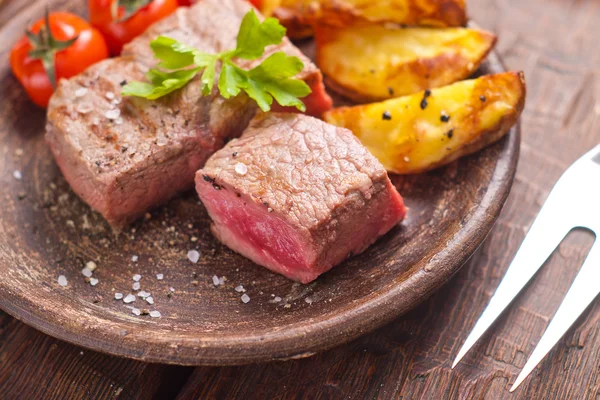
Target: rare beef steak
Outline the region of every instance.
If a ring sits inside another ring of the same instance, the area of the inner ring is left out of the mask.
[[[357,139],[350,131],[330,125],[318,119],[298,114],[269,113],[257,116],[239,139],[234,139],[212,156],[196,176],[196,188],[213,221],[213,233],[227,246],[257,263],[296,281],[307,283],[353,254],[360,253],[404,218],[406,211],[402,198],[390,181],[384,168]]]

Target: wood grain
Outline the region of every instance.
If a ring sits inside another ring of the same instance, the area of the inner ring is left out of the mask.
[[[600,141],[599,112],[600,86],[598,72],[600,53],[595,50],[600,30],[600,2],[589,0],[572,1],[546,0],[479,0],[469,2],[469,13],[480,25],[499,34],[499,51],[510,69],[525,69],[528,82],[528,102],[522,119],[523,141],[515,184],[500,218],[484,244],[457,276],[426,302],[387,326],[358,340],[308,359],[242,367],[198,368],[179,398],[225,399],[436,399],[598,399],[600,395],[600,306],[597,300],[534,372],[514,394],[507,391],[533,349],[566,292],[593,240],[587,233],[579,232],[570,235],[510,309],[455,370],[450,370],[450,363],[496,288],[531,223],[555,182],[567,166]],[[89,379],[83,373],[47,390],[58,392],[77,379]],[[0,376],[19,365],[16,361],[1,369]],[[69,364],[57,361],[57,371],[67,371]],[[33,356],[24,368],[33,368],[39,360]],[[34,353],[43,357],[48,347],[38,347]],[[23,326],[18,321],[10,326]]]
[[[147,364],[123,358],[119,358],[85,350],[42,334],[12,318],[0,311],[0,398],[5,399],[145,399],[162,395],[171,396],[177,393],[178,388],[185,380],[190,371],[182,367]]]
[[[210,219],[193,191],[152,212],[152,217],[134,224],[129,231],[116,236],[102,218],[75,196],[60,173],[43,138],[45,115],[28,101],[6,64],[0,64],[0,98],[5,106],[0,113],[0,141],[3,145],[0,170],[4,199],[0,206],[0,308],[49,335],[95,350],[145,361],[185,365],[232,365],[252,362],[305,357],[351,340],[386,323],[417,305],[447,281],[463,264],[488,234],[509,192],[516,167],[519,143],[518,129],[512,129],[509,135],[490,147],[433,172],[413,176],[392,178],[411,210],[406,220],[363,253],[351,258],[309,285],[301,286],[256,265],[220,244],[210,233]],[[160,311],[162,317],[136,316],[123,302],[114,300],[114,292],[134,293],[132,275],[142,274],[142,289],[153,294],[154,303],[151,307],[140,298],[128,307]],[[0,54],[6,54],[15,32],[24,28],[24,22],[42,11],[36,8],[27,8],[0,31]],[[100,280],[96,287],[86,282],[80,271],[90,259],[98,265],[93,277]],[[481,66],[480,73],[498,73],[504,69],[494,54]],[[251,301],[244,305],[235,287],[243,284]],[[202,255],[197,263],[190,262],[185,254],[195,248]],[[62,6],[82,13],[81,1],[68,1]],[[215,287],[212,276],[227,277],[226,284]],[[68,287],[59,287],[57,277],[67,276]],[[20,171],[24,179],[15,179],[12,172]],[[156,273],[164,273],[165,280],[156,279]],[[279,295],[284,301],[273,301]]]

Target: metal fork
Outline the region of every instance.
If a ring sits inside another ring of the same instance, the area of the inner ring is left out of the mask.
[[[452,366],[453,369],[468,351],[507,307],[544,263],[571,230],[575,228],[586,228],[592,231],[596,236],[600,235],[600,144],[570,166],[556,184],[535,220],[509,268],[486,309],[467,338]],[[600,243],[596,241],[568,292],[541,339],[511,388],[511,392],[515,390],[560,339],[600,292]]]

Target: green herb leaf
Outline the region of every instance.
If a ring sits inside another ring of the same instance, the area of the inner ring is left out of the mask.
[[[293,106],[302,111],[306,109],[304,104],[299,98],[308,95],[311,91],[308,85],[303,81],[291,78],[301,71],[303,67],[302,61],[296,57],[288,56],[282,52],[278,52],[273,54],[266,59],[258,66],[247,72],[250,91],[248,92],[249,96],[257,101],[257,103],[263,111],[268,111],[270,107],[264,107],[265,103],[272,104],[267,100],[271,95],[281,106]],[[258,93],[259,90],[265,93]]]
[[[201,79],[203,85],[202,88],[202,94],[205,96],[209,95],[211,92],[215,82],[216,68],[216,63],[217,59],[216,58],[211,62],[207,64],[202,74]]]
[[[167,73],[156,70],[150,70],[147,77],[152,83],[137,82],[133,81],[124,86],[121,92],[123,96],[133,96],[145,98],[151,100],[157,99],[185,86],[202,68],[198,68],[176,71]]]
[[[160,36],[150,42],[150,46],[156,58],[162,61],[157,67],[167,69],[179,69],[187,67],[195,63],[195,55],[196,49],[184,45],[174,39],[164,36]]]
[[[306,107],[300,99],[310,93],[310,89],[306,83],[293,77],[303,70],[304,65],[299,58],[287,55],[283,52],[277,52],[269,56],[260,64],[250,70],[244,70],[234,63],[234,58],[253,60],[262,56],[266,46],[280,43],[285,34],[285,30],[276,19],[270,18],[261,23],[253,10],[244,16],[237,39],[236,49],[214,54],[207,54],[168,37],[160,36],[151,42],[150,46],[156,58],[161,61],[156,68],[150,70],[147,74],[148,83],[132,82],[126,85],[121,92],[125,96],[137,96],[153,100],[168,94],[184,86],[201,71],[202,96],[210,95],[217,80],[219,93],[225,98],[236,96],[242,91],[255,101],[263,111],[269,111],[274,98],[282,106],[293,106],[304,112]],[[221,69],[217,78],[217,62],[221,62]]]
[[[237,43],[235,55],[240,58],[250,60],[256,59],[263,55],[266,46],[281,43],[286,31],[284,27],[274,18],[267,18],[262,24],[252,9],[243,18],[237,38]]]
[[[218,86],[219,91],[222,96],[227,99],[231,97],[239,94],[246,81],[245,71],[230,62],[224,62],[220,74]]]

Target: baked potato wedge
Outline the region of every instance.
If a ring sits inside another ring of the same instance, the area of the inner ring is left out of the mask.
[[[521,72],[507,72],[456,83],[452,85],[382,102],[358,106],[337,108],[325,113],[324,118],[329,123],[350,129],[380,161],[388,171],[400,174],[420,173],[449,163],[463,156],[473,153],[498,140],[516,123],[524,107],[526,90],[524,76]]]
[[[311,36],[313,31],[312,26],[316,23],[326,24],[339,27],[351,26],[363,23],[392,23],[402,25],[427,26],[441,27],[462,26],[466,24],[467,20],[465,0],[311,0],[264,0],[261,10],[266,16],[274,16],[288,29],[287,36],[293,39],[305,38]]]
[[[479,66],[496,44],[496,36],[483,30],[464,28],[391,28],[377,25],[345,27],[341,28],[318,24],[315,28],[316,62],[327,79],[328,87],[357,102],[377,101],[414,93],[422,90],[444,86],[469,77]]]
[[[318,21],[337,26],[348,26],[365,21],[373,23],[387,22],[404,25],[441,27],[464,26],[467,21],[465,0],[331,0],[304,0],[305,2],[314,3],[305,8],[306,12],[313,21]]]

